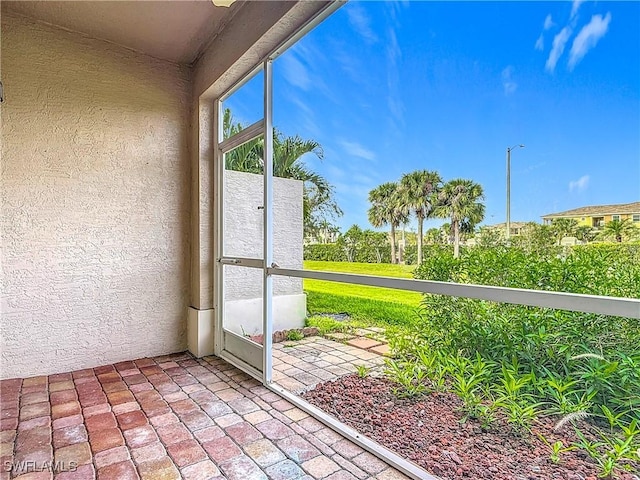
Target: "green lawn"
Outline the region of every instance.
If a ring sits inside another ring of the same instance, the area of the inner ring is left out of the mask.
[[[304,279],[304,289],[308,295],[308,308],[311,315],[316,315],[324,313],[348,313],[354,320],[372,325],[394,325],[405,324],[416,319],[416,310],[423,296],[418,293],[385,288],[354,285],[309,279]],[[305,269],[393,277],[412,278],[413,266],[382,264],[335,262],[305,261],[304,265]]]

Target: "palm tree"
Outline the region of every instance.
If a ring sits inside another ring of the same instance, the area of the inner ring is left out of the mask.
[[[425,240],[426,240],[428,244],[442,244],[443,242],[442,235],[442,231],[438,228],[429,228],[425,233]]]
[[[225,169],[250,173],[259,174],[263,174],[263,138],[257,138],[246,143],[230,151],[225,154]],[[225,109],[223,115],[223,139],[229,138],[245,128],[240,122],[235,122],[230,109]]]
[[[619,220],[616,219],[606,223],[601,234],[603,238],[614,238],[616,242],[621,243],[626,238],[630,238],[635,236],[639,232],[629,219]]]
[[[424,220],[432,216],[434,207],[437,202],[437,194],[442,185],[442,179],[438,173],[425,170],[419,170],[403,175],[400,181],[400,189],[399,193],[401,201],[415,214],[418,222],[417,253],[417,261],[418,265],[422,263],[423,255],[423,228]]]
[[[274,158],[273,173],[274,177],[291,178],[296,178],[297,176],[308,177],[310,172],[300,160],[302,156],[308,153],[312,153],[321,161],[324,157],[324,153],[320,144],[314,140],[305,140],[298,136],[287,137],[274,128],[273,160]]]
[[[445,184],[438,197],[439,203],[435,210],[436,217],[445,218],[450,218],[454,241],[454,257],[458,259],[459,255],[460,232],[463,227],[472,228],[484,219],[485,207],[481,202],[484,198],[483,189],[481,185],[470,180],[460,179],[454,179]]]
[[[399,196],[399,187],[397,183],[393,182],[387,182],[370,191],[369,194],[369,201],[372,205],[368,211],[368,217],[371,224],[377,228],[390,225],[391,259],[392,263],[397,263],[396,252],[396,230],[402,223],[406,223],[408,216],[408,209],[401,202]]]
[[[596,233],[592,227],[587,225],[580,225],[575,230],[575,235],[580,241],[585,242],[591,242],[595,237]]]
[[[554,233],[557,242],[560,243],[563,237],[572,237],[576,235],[576,231],[578,227],[578,221],[574,219],[560,218],[552,219],[551,228]]]

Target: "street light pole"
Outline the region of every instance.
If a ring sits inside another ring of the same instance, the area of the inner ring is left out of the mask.
[[[515,147],[522,148],[526,147],[522,144],[521,144],[507,148],[506,178],[506,236],[507,242],[510,238],[510,188],[510,178],[511,174],[510,170],[511,156],[511,152]]]

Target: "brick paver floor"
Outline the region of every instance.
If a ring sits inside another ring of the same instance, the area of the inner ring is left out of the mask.
[[[290,341],[273,344],[273,380],[284,388],[294,393],[300,393],[312,388],[319,383],[332,380],[344,375],[356,373],[358,366],[364,366],[373,374],[380,373],[384,365],[384,358],[381,354],[386,352],[377,352],[370,350],[365,350],[349,344],[320,337],[313,336],[297,341]],[[372,342],[373,349],[380,347],[380,342]]]
[[[392,479],[407,478],[306,414],[244,373],[215,357],[196,359],[184,353],[155,358],[147,358],[62,374],[0,381],[0,479],[17,478],[24,480],[56,479],[142,480],[199,479],[287,480],[302,479]],[[329,344],[320,341],[301,343],[308,346],[309,373],[316,376],[321,367],[310,347],[330,355]],[[283,353],[295,351],[279,347],[274,350],[278,362],[288,362]],[[355,352],[347,350],[332,353],[346,363]],[[326,360],[326,369],[337,375],[341,364]]]

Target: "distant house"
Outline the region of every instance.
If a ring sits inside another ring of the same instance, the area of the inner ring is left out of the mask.
[[[597,228],[602,227],[607,223],[613,220],[621,220],[629,219],[636,226],[640,227],[640,202],[632,202],[632,203],[608,205],[588,206],[574,209],[558,213],[554,213],[542,216],[543,224],[551,224],[554,219],[573,219],[577,221],[580,226],[587,226]]]
[[[530,222],[510,222],[510,236],[518,236],[522,234],[526,229],[529,223]],[[483,228],[494,230],[502,234],[506,233],[506,222],[490,225],[483,226]]]

